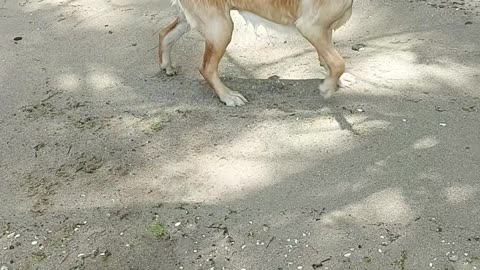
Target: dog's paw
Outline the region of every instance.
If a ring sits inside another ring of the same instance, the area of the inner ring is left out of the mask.
[[[241,106],[245,105],[248,101],[244,96],[239,93],[235,91],[231,91],[229,92],[224,94],[220,96],[219,97],[222,102],[225,103],[226,106],[232,107],[237,106]]]
[[[162,64],[161,69],[164,70],[167,76],[172,76],[177,75],[177,69],[173,67],[170,65],[163,65]]]
[[[330,99],[333,95],[336,92],[337,88],[336,84],[332,83],[330,80],[326,79],[327,80],[324,80],[320,83],[319,88],[321,96],[326,100]]]
[[[344,73],[340,78],[338,84],[339,88],[344,88],[352,86],[356,81],[355,77],[349,73]]]

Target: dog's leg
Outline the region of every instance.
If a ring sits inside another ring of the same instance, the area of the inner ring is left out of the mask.
[[[205,49],[203,63],[202,67],[200,71],[203,76],[215,91],[221,101],[228,106],[243,106],[247,101],[247,99],[237,92],[232,90],[225,86],[219,77],[218,72],[218,66],[225,52],[227,47],[231,40],[233,29],[233,23],[229,17],[220,16],[213,18],[209,18],[209,23],[204,26],[202,30],[205,40]]]
[[[326,77],[319,87],[322,96],[326,99],[330,98],[334,92],[338,89],[338,85],[340,82],[340,78],[345,70],[345,61],[333,46],[332,37],[333,31],[328,28],[324,28],[313,25],[305,26],[301,25],[297,27],[301,33],[316,49],[321,63],[325,68],[327,72],[327,76]]]
[[[171,53],[174,43],[182,36],[188,31],[189,27],[184,15],[181,14],[170,24],[164,29],[160,32],[159,37],[159,49],[158,53],[160,68],[165,71],[167,75],[171,76],[176,74],[176,70],[173,68],[171,60]]]

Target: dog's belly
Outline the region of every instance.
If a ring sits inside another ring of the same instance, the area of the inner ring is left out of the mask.
[[[238,14],[244,19],[247,24],[251,24],[255,30],[262,26],[268,29],[274,30],[274,31],[282,33],[290,33],[296,30],[293,24],[280,24],[270,20],[266,19],[247,11],[244,11],[238,10]]]
[[[249,12],[268,20],[278,24],[285,25],[293,25],[296,20],[298,16],[298,10],[301,0],[227,0],[231,5],[232,8],[240,11]]]

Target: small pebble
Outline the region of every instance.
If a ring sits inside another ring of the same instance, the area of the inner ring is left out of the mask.
[[[181,222],[178,222],[173,225],[176,227],[177,227],[181,225]]]
[[[459,259],[457,255],[451,255],[448,257],[449,261],[454,262],[458,261],[458,259]]]
[[[302,266],[298,266],[297,269],[303,269],[303,267]]]
[[[7,235],[7,239],[13,238],[15,235],[15,233],[9,233],[11,234]]]
[[[344,254],[344,257],[350,257],[351,255],[351,253],[348,253]]]
[[[12,40],[17,41],[19,41],[23,39],[22,37],[16,37]]]
[[[364,44],[356,44],[352,46],[352,50],[357,51],[361,51],[365,49],[366,45]]]
[[[38,243],[38,241],[34,241],[30,244],[35,245],[39,244]]]
[[[443,127],[447,126],[446,125],[446,123],[440,123],[439,125]]]

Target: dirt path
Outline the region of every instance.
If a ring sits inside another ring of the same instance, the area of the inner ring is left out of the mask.
[[[35,269],[322,269],[480,269],[480,206],[477,201],[480,191],[480,92],[479,1],[411,1],[356,0],[353,19],[336,34],[336,44],[346,58],[349,71],[358,79],[355,85],[338,93],[330,103],[323,102],[317,89],[321,73],[314,50],[298,36],[259,32],[257,36],[240,22],[221,68],[227,84],[243,93],[251,102],[243,108],[225,108],[205,85],[196,69],[201,60],[202,42],[194,32],[182,39],[175,51],[175,63],[181,67],[179,75],[172,78],[159,74],[155,60],[156,32],[171,20],[173,13],[166,1],[141,0],[97,1],[24,0],[0,2],[0,270]]]

